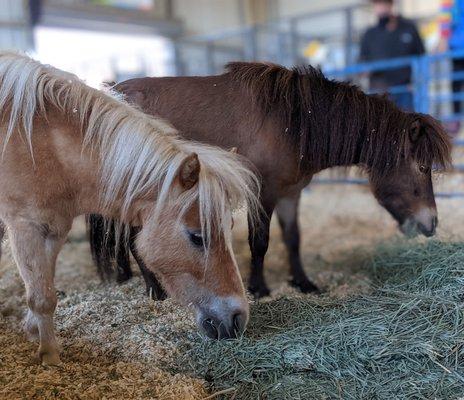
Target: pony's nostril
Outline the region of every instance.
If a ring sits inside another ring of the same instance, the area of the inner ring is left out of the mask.
[[[433,216],[430,223],[430,229],[428,233],[428,236],[431,236],[435,234],[436,233],[436,229],[438,224],[438,220],[437,216]]]
[[[432,218],[431,225],[430,235],[434,235],[436,233],[436,229],[438,224],[438,220],[437,216],[435,216]]]
[[[233,328],[235,331],[239,331],[240,323],[239,318],[240,320],[240,314],[238,313],[233,316]]]
[[[244,330],[246,322],[246,318],[244,314],[240,312],[234,314],[233,319],[233,330],[235,334],[236,335],[240,335]]]
[[[202,321],[202,326],[207,336],[213,339],[218,339],[219,333],[217,328],[214,322],[211,318],[207,318]]]

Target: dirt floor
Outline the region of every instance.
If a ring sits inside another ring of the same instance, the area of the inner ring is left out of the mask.
[[[168,299],[163,302],[153,302],[146,298],[140,276],[121,286],[101,284],[91,261],[82,220],[77,220],[68,241],[58,259],[56,285],[61,294],[56,314],[56,330],[63,349],[61,367],[46,368],[39,365],[33,356],[37,344],[27,342],[20,328],[25,305],[23,284],[12,261],[7,243],[4,244],[4,253],[0,266],[0,399],[141,399],[145,398],[168,399],[203,399],[214,394],[208,392],[206,382],[193,373],[189,376],[175,374],[175,361],[198,337],[191,314]],[[331,265],[355,247],[361,246],[369,248],[379,242],[399,235],[395,223],[375,201],[367,188],[351,186],[327,186],[319,185],[304,193],[300,213],[302,232],[302,258],[308,274],[331,296],[343,297],[354,293],[367,292],[370,288],[369,278],[360,271],[355,259],[343,267]],[[266,260],[266,275],[274,296],[296,294],[287,284],[287,267],[286,255],[275,220],[272,227],[270,248]],[[437,199],[440,221],[438,236],[442,239],[458,239],[463,235],[464,199]],[[249,254],[245,224],[242,217],[235,225],[235,248],[240,267],[245,278],[248,270]],[[453,175],[446,178],[437,178],[437,191],[464,191],[464,176]]]

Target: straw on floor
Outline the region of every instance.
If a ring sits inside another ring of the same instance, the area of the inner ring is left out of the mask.
[[[206,379],[218,398],[253,399],[456,399],[464,396],[464,244],[433,242],[412,246],[397,244],[380,247],[372,256],[366,256],[363,268],[370,269],[375,287],[371,294],[344,299],[305,297],[283,297],[273,301],[255,305],[252,309],[252,319],[246,336],[239,340],[225,342],[199,341],[189,349],[179,363],[178,370]]]

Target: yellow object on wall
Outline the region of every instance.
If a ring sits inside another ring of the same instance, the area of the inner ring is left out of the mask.
[[[315,57],[321,49],[321,43],[318,41],[314,40],[314,41],[309,42],[309,44],[304,48],[303,53],[304,56],[310,58]]]

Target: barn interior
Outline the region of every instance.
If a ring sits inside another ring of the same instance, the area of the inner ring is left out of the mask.
[[[367,398],[390,399],[459,399],[464,393],[463,223],[464,219],[463,140],[459,131],[453,134],[453,171],[434,174],[433,180],[440,223],[435,238],[405,238],[390,215],[376,202],[362,170],[328,170],[318,174],[303,192],[299,212],[302,260],[305,270],[323,291],[322,295],[302,294],[288,283],[288,258],[277,220],[273,218],[265,271],[272,295],[258,300],[250,298],[252,318],[244,337],[220,343],[204,339],[196,330],[192,313],[171,299],[156,302],[146,296],[142,277],[134,265],[134,278],[121,284],[101,281],[90,254],[84,217],[77,219],[57,262],[56,281],[59,299],[55,322],[64,361],[60,367],[43,367],[33,356],[36,345],[26,340],[21,328],[26,304],[24,287],[5,238],[0,266],[0,399],[13,399],[358,399]],[[365,30],[376,22],[368,1],[360,0],[0,0],[0,50],[23,50],[41,62],[74,73],[95,89],[140,76],[196,76],[220,74],[229,61],[265,61],[289,67],[310,64],[319,67],[329,77],[352,82],[369,91],[366,74],[389,66],[373,66],[360,62],[360,39]],[[453,113],[451,54],[439,55],[441,0],[396,0],[395,11],[416,23],[427,51],[408,91],[412,93],[416,111],[431,114],[446,124],[464,119],[464,114]],[[238,214],[234,228],[234,249],[243,279],[247,282],[250,260],[246,215]],[[414,67],[417,60],[403,60],[405,66]],[[464,94],[453,94],[463,101]]]

